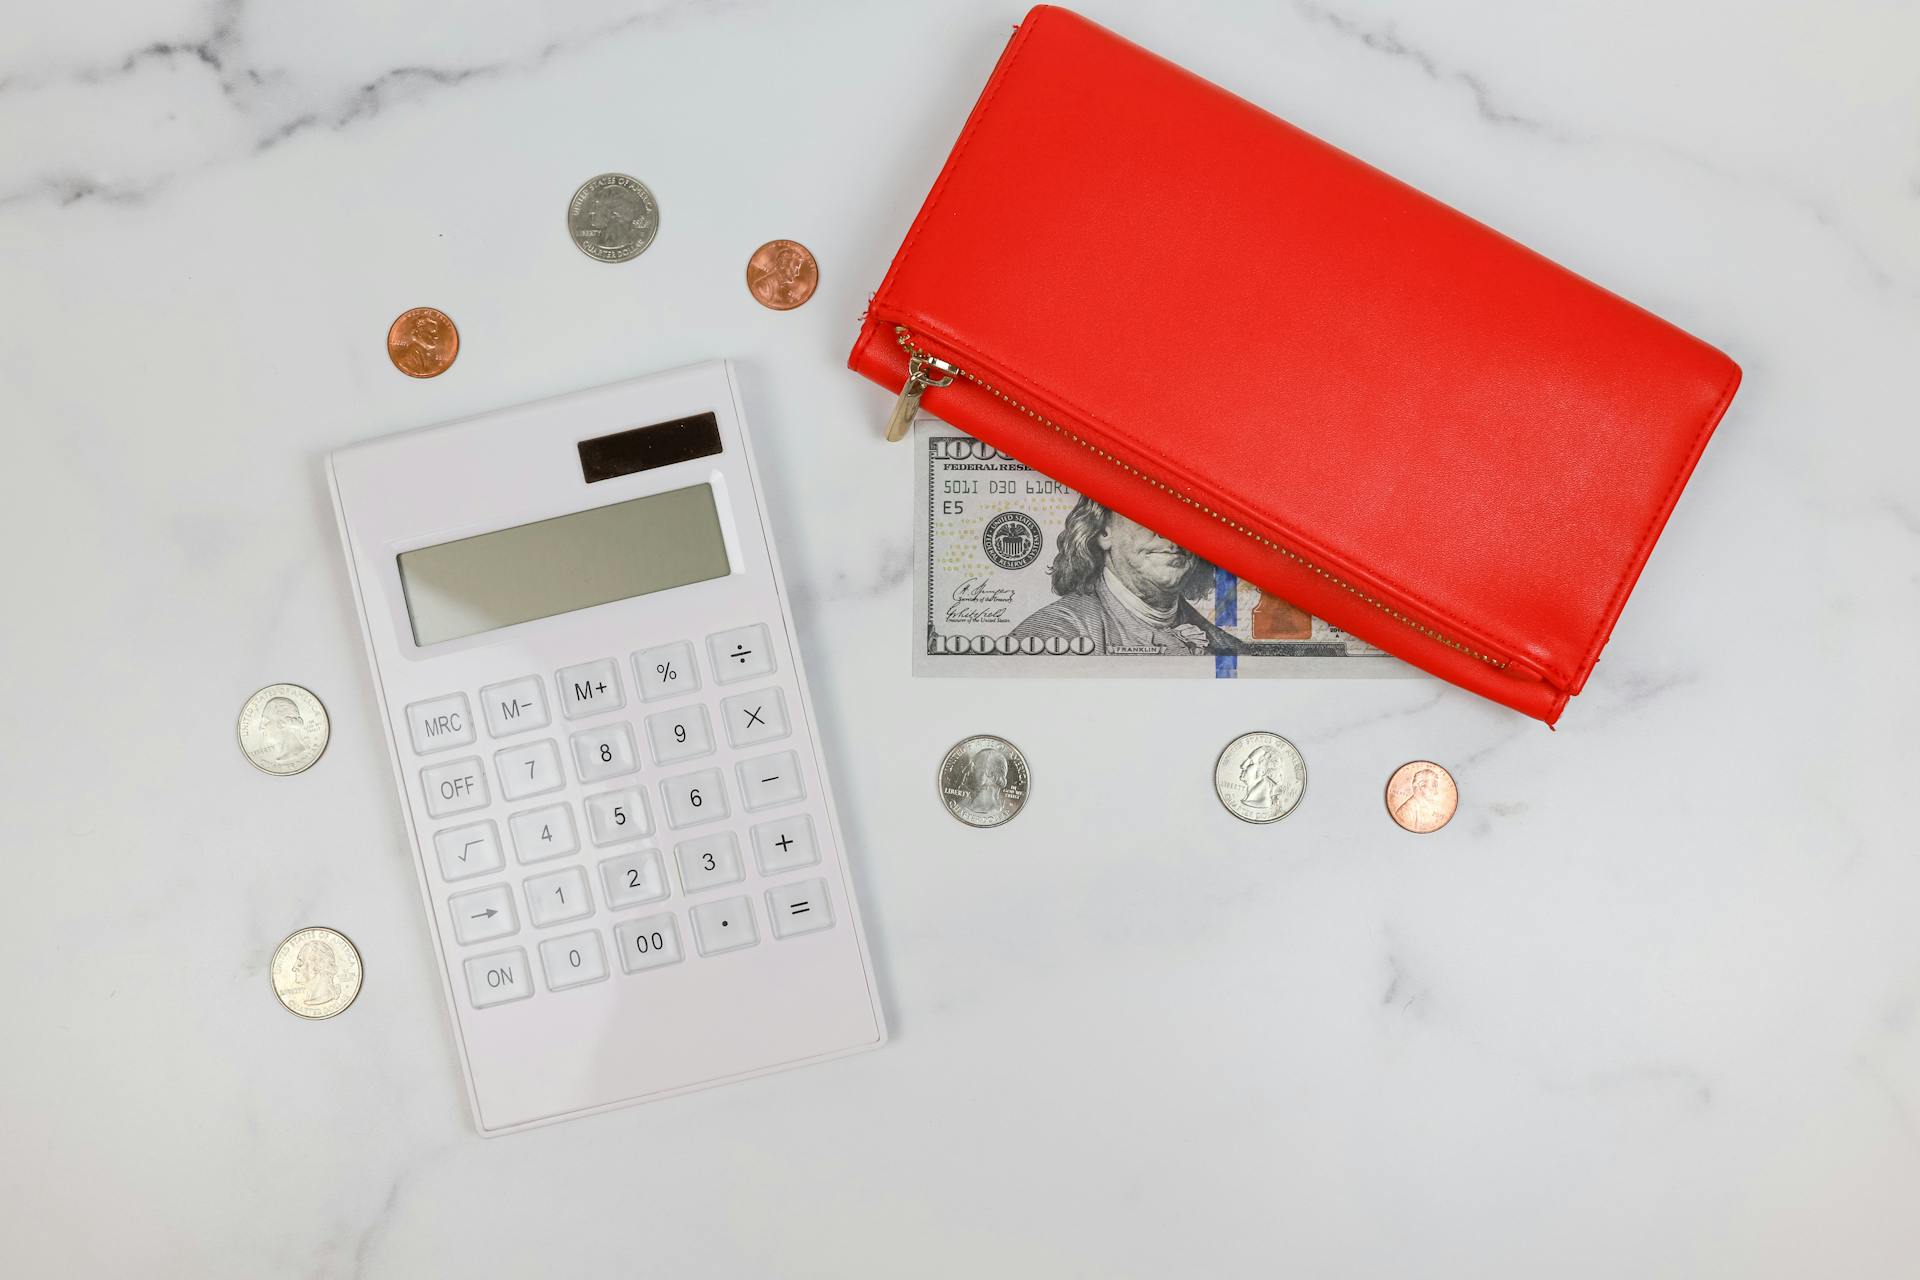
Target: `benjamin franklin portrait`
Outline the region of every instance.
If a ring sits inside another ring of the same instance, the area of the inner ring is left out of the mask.
[[[1183,548],[1083,495],[1070,513],[1057,540],[1057,552],[1049,571],[1052,589],[1059,598],[1034,612],[1012,629],[1011,636],[1093,641],[1093,653],[1230,654],[1243,650],[1240,641],[1205,618],[1190,602],[1211,593],[1215,568]]]

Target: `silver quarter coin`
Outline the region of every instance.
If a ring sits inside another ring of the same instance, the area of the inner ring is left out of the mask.
[[[938,796],[949,814],[962,823],[979,828],[1000,826],[1021,812],[1030,791],[1030,774],[1024,755],[1006,739],[990,735],[976,735],[956,743],[943,758],[937,774]]]
[[[572,243],[588,256],[604,263],[623,263],[636,257],[650,246],[658,232],[660,221],[659,208],[651,191],[635,178],[619,173],[605,173],[588,180],[575,193],[568,207],[567,224]]]
[[[361,989],[363,973],[360,955],[350,940],[334,929],[310,926],[293,932],[276,949],[270,963],[270,978],[275,995],[288,1010],[306,1019],[332,1018],[350,1006]]]
[[[1302,755],[1292,742],[1272,732],[1257,731],[1244,734],[1229,742],[1217,759],[1214,775],[1214,788],[1221,803],[1232,815],[1251,823],[1269,823],[1285,817],[1299,804],[1306,787],[1306,765]]]
[[[237,727],[239,743],[248,760],[263,772],[281,776],[300,773],[313,765],[325,751],[331,733],[326,710],[315,695],[299,685],[274,684],[257,691],[247,701],[240,714]]]

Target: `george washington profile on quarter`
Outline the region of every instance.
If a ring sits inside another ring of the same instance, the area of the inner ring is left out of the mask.
[[[243,707],[236,727],[240,744],[249,761],[264,772],[282,776],[300,773],[317,761],[326,748],[330,732],[329,718],[317,697],[303,687],[288,683],[267,686],[253,694]]]
[[[642,183],[626,174],[604,173],[588,180],[576,191],[568,206],[567,223],[569,236],[581,253],[604,263],[623,263],[636,257],[651,245],[660,227],[660,213],[652,192]]]
[[[1228,744],[1217,759],[1214,780],[1216,795],[1230,813],[1248,823],[1268,823],[1284,818],[1298,805],[1306,786],[1306,768],[1303,756],[1289,740],[1271,732],[1257,731],[1241,735]]]
[[[938,773],[937,784],[940,797],[951,816],[973,827],[994,827],[1011,820],[1023,807],[1030,788],[1029,771],[1023,754],[1007,740],[991,735],[980,735],[961,740],[945,754]]]
[[[308,1019],[327,1019],[345,1010],[355,999],[362,985],[362,967],[358,951],[347,937],[334,929],[319,926],[299,929],[282,941],[270,961],[270,978],[276,997],[291,1012]]]

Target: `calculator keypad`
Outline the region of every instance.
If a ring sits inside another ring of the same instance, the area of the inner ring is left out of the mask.
[[[423,700],[405,708],[422,795],[437,828],[431,836],[454,945],[474,949],[530,930],[539,931],[523,945],[458,958],[470,1008],[481,1009],[537,994],[529,953],[536,957],[541,991],[558,992],[699,959],[832,929],[837,917],[824,877],[805,873],[822,859],[797,750],[764,750],[793,738],[792,707],[776,675],[779,666],[766,624],[753,623],[703,637],[650,645],[622,658],[605,658]],[[526,738],[552,725],[554,700],[569,733]],[[542,798],[504,814],[481,815],[497,798],[506,805]],[[685,766],[724,748],[729,754],[705,769]],[[506,847],[529,873],[507,877]],[[460,746],[481,751],[449,761],[439,756]],[[628,678],[640,710],[626,712]],[[707,685],[743,687],[700,695]],[[596,913],[613,913],[613,920],[594,925]]]

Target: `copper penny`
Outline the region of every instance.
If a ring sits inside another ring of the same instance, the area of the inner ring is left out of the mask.
[[[417,307],[403,313],[390,326],[387,337],[387,351],[392,364],[403,373],[415,378],[431,378],[445,372],[455,360],[459,347],[459,336],[455,325],[445,313],[430,307]]]
[[[802,245],[792,240],[778,239],[766,243],[754,252],[747,265],[746,280],[750,293],[762,306],[781,311],[792,310],[808,302],[819,282],[819,265],[813,254]]]
[[[1431,761],[1417,760],[1401,765],[1391,776],[1386,786],[1385,801],[1389,814],[1398,825],[1409,832],[1424,834],[1439,830],[1455,815],[1459,800],[1458,789],[1452,776],[1447,769]]]

